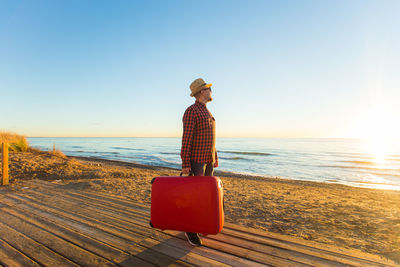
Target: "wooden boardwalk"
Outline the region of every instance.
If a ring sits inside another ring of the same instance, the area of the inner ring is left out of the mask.
[[[73,190],[64,185],[37,180],[25,182],[27,188],[16,191],[9,191],[0,194],[0,264],[4,266],[151,266],[278,266],[395,266],[395,264],[373,255],[344,250],[335,249],[301,240],[226,223],[222,233],[214,236],[203,237],[204,247],[193,247],[188,244],[183,233],[172,231],[160,231],[149,226],[149,207],[136,204],[121,197],[108,195],[102,193]]]

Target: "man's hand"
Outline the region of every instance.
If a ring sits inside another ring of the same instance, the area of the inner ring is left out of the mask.
[[[184,176],[188,176],[190,171],[190,168],[182,168],[182,175]]]

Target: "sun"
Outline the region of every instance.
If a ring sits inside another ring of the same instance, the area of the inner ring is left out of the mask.
[[[364,140],[364,145],[366,153],[370,154],[373,159],[373,162],[380,165],[385,163],[385,160],[392,149],[398,143],[400,136],[400,125],[394,113],[389,110],[383,105],[376,106],[364,113],[362,115],[358,122],[358,136]]]
[[[387,156],[389,151],[388,147],[388,143],[386,140],[379,138],[372,138],[370,139],[366,139],[365,142],[365,146],[368,154],[370,154],[374,163],[378,165],[384,165],[385,161],[385,159]]]

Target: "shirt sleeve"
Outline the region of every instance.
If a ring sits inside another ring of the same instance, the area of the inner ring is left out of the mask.
[[[183,130],[182,143],[181,154],[182,164],[182,168],[190,168],[191,166],[190,159],[192,146],[194,130],[195,126],[195,116],[194,112],[190,109],[187,109],[183,117]]]

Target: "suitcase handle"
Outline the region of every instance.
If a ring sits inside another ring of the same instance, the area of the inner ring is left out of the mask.
[[[193,171],[192,173],[191,169],[188,176],[194,176]],[[153,178],[151,182],[151,184],[153,184],[156,178]],[[184,173],[180,172],[180,176],[184,175],[182,174]]]

